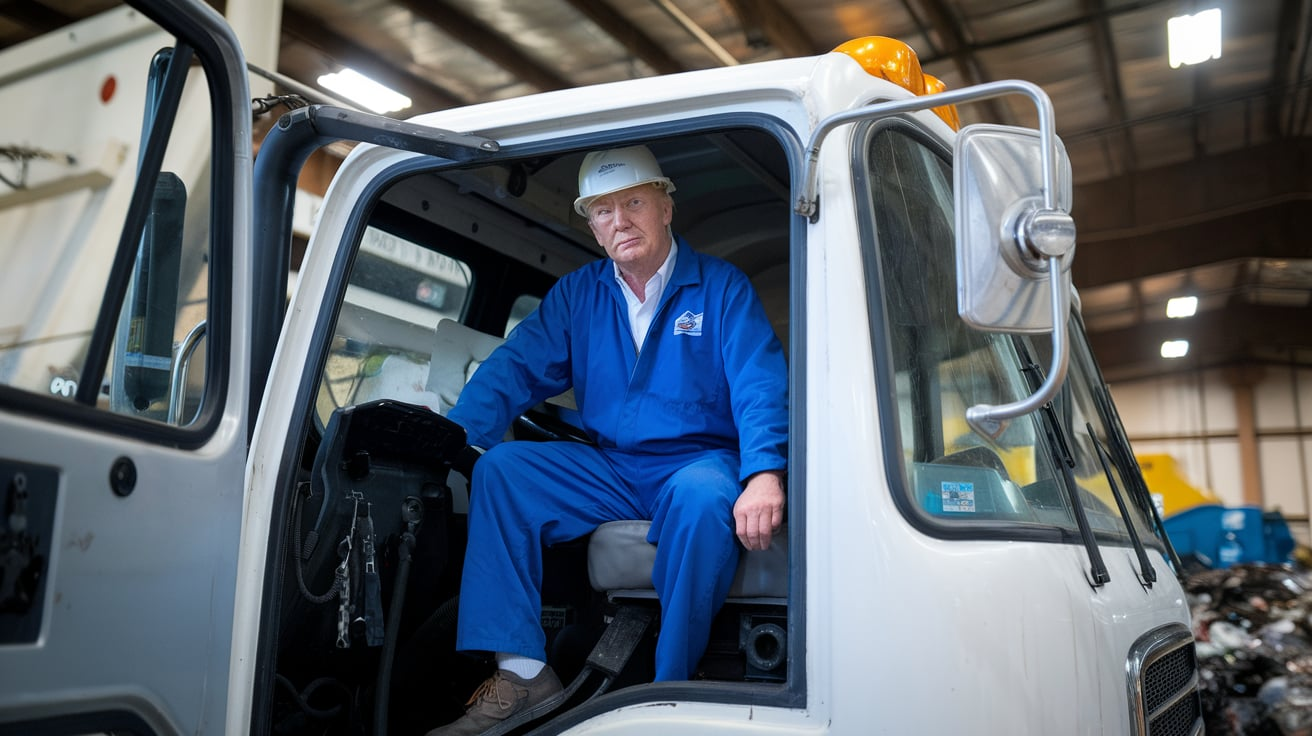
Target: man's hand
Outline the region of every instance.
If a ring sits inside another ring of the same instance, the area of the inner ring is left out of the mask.
[[[734,507],[734,516],[736,524],[736,535],[747,550],[765,550],[770,546],[772,535],[782,525],[785,496],[782,471],[762,471],[750,476]]]

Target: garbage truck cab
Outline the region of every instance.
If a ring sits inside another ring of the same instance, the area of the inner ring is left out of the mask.
[[[673,230],[694,249],[729,261],[751,279],[787,356],[789,427],[786,521],[768,551],[747,553],[692,679],[652,683],[651,650],[662,625],[640,519],[544,550],[542,615],[548,658],[568,688],[555,707],[502,733],[983,733],[1189,734],[1202,731],[1189,615],[1168,544],[1084,332],[1069,276],[1075,241],[1069,170],[1045,94],[1024,81],[937,92],[906,47],[886,39],[860,39],[826,55],[565,90],[392,120],[336,106],[296,106],[281,117],[253,157],[247,72],[234,34],[210,8],[190,0],[140,0],[73,56],[91,90],[111,72],[143,120],[139,139],[117,141],[126,164],[76,185],[48,158],[35,165],[26,197],[0,198],[0,226],[34,270],[0,277],[34,301],[0,345],[0,556],[0,730],[9,733],[419,733],[456,718],[490,663],[453,645],[470,488],[459,467],[465,432],[445,417],[470,376],[564,274],[604,256],[573,206],[582,156],[592,150],[644,144],[677,186]],[[568,391],[519,416],[508,439],[590,442]],[[325,145],[351,146],[300,245],[296,180],[308,155]],[[1033,110],[1038,129],[959,125],[955,105],[1005,96]],[[28,130],[31,146],[82,153],[112,99],[61,125]],[[28,60],[0,70],[4,85],[39,89],[51,65]],[[135,39],[134,53],[103,57],[109,46]]]

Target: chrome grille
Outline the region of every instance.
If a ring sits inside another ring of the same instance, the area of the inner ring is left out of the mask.
[[[1127,663],[1127,674],[1132,732],[1140,736],[1189,736],[1202,733],[1203,727],[1200,696],[1197,691],[1198,673],[1193,641],[1188,628],[1180,624],[1169,624],[1150,631],[1140,638],[1132,648]]]

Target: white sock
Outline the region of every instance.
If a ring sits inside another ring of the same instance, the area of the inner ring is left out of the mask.
[[[497,652],[495,658],[498,669],[508,671],[524,679],[534,679],[544,668],[547,664],[540,660],[513,654]]]

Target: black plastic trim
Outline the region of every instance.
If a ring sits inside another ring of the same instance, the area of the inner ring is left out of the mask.
[[[98,711],[87,713],[67,714],[37,719],[0,723],[0,736],[77,736],[82,734],[103,733],[118,736],[152,736],[158,733],[137,714],[126,711]]]
[[[249,416],[257,417],[284,316],[291,247],[291,227],[296,186],[300,170],[313,151],[340,140],[361,141],[455,161],[467,161],[485,157],[498,150],[495,142],[484,140],[486,146],[468,145],[460,141],[468,137],[382,116],[327,106],[314,105],[285,113],[265,138],[254,171],[254,192],[256,252],[262,260],[254,270],[252,314],[257,323],[252,332]]]

